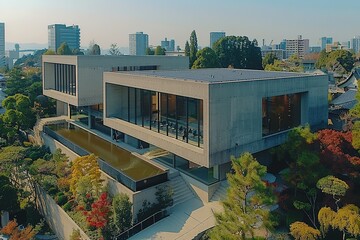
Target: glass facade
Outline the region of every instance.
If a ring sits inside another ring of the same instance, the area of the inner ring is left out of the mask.
[[[78,107],[71,105],[70,106],[70,118],[78,122],[80,122],[88,126],[89,126],[88,107]]]
[[[291,94],[269,97],[262,99],[262,124],[263,136],[265,136],[293,128],[301,124],[301,93],[297,93],[295,94]]]
[[[219,181],[219,176],[215,173],[214,168],[215,167],[208,168],[201,166],[176,155],[170,153],[167,155],[156,158],[159,160],[163,163],[170,166],[175,168],[184,173],[191,176],[201,182],[207,185],[210,185]]]
[[[54,76],[55,82],[55,90],[61,92],[72,95],[76,96],[76,67],[75,65],[61,64],[54,64],[54,68],[55,78]]]
[[[115,117],[117,117],[128,122],[141,126],[151,130],[177,139],[198,147],[203,147],[203,100],[170,94],[129,87],[112,85],[119,90],[120,96],[116,111],[117,113]]]

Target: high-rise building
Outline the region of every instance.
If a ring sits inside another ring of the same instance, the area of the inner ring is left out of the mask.
[[[144,34],[143,32],[137,32],[134,34],[129,34],[129,55],[145,55],[146,50],[148,47],[149,46],[148,41],[148,34]]]
[[[5,66],[5,25],[4,23],[0,23],[0,67]]]
[[[212,48],[214,43],[218,40],[223,37],[225,37],[225,32],[210,32],[210,47]]]
[[[351,42],[350,46],[352,50],[353,49],[355,53],[359,53],[360,51],[360,36],[356,36],[352,39],[351,38],[350,44]]]
[[[333,44],[333,38],[331,37],[322,37],[321,36],[320,41],[321,50],[325,49],[327,44]]]
[[[309,39],[302,39],[302,36],[300,35],[299,34],[298,39],[292,40],[286,40],[286,54],[287,58],[288,58],[296,53],[301,60],[303,58],[305,54],[309,52]]]
[[[165,49],[167,51],[175,51],[175,41],[174,39],[170,40],[166,40],[168,39],[166,37],[165,40],[161,41],[161,47]]]
[[[80,29],[77,25],[67,26],[64,24],[54,24],[52,25],[48,25],[48,48],[54,51],[55,51],[59,48],[62,43],[66,42],[70,49],[79,49],[80,47]]]

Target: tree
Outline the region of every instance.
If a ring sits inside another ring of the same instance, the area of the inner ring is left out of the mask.
[[[155,54],[154,50],[149,47],[147,48],[146,49],[145,54],[148,55],[154,55]]]
[[[296,240],[315,240],[319,238],[320,236],[320,231],[309,226],[305,223],[301,222],[295,222],[290,225],[290,233],[295,239]]]
[[[165,55],[165,49],[160,46],[157,46],[155,49],[154,55]]]
[[[350,131],[346,132],[341,132],[329,129],[325,129],[318,132],[318,136],[320,144],[320,152],[321,162],[325,165],[330,168],[333,174],[345,175],[344,174],[351,176],[353,178],[359,178],[360,160],[360,156],[358,152],[353,148],[352,143],[352,134]]]
[[[16,188],[12,185],[8,177],[3,175],[0,175],[0,214],[1,216],[1,211],[6,211],[11,212],[15,210],[19,209],[18,197],[17,196],[18,192]]]
[[[42,55],[56,55],[56,52],[54,50],[50,49],[49,49]]]
[[[119,49],[119,48],[116,43],[113,43],[110,45],[109,54],[114,56],[121,55],[122,55]]]
[[[274,64],[275,60],[278,60],[277,56],[273,53],[267,53],[264,58],[262,62],[262,65],[264,69],[265,69],[267,65],[272,64]]]
[[[278,71],[297,72],[303,72],[304,70],[301,61],[298,56],[299,55],[293,54],[289,59],[285,60],[277,60],[275,59],[273,64],[268,64],[265,66],[265,70],[268,71]]]
[[[197,38],[195,30],[194,29],[191,33],[190,38],[190,43],[189,60],[189,67],[191,68],[196,59],[198,49],[198,45]]]
[[[81,50],[77,48],[72,50],[72,55],[83,55],[85,54],[81,51],[79,51]]]
[[[126,194],[122,193],[121,193],[114,196],[112,202],[112,220],[114,231],[113,235],[117,235],[120,233],[124,231],[131,226],[132,220],[132,204],[129,200],[129,198]]]
[[[36,117],[32,108],[30,98],[21,94],[15,94],[4,99],[2,103],[3,107],[7,109],[6,110],[2,118],[3,122],[7,125],[14,128],[18,131],[21,129],[25,130],[33,127],[36,121]]]
[[[247,36],[239,37],[231,36],[227,36],[222,38],[214,44],[213,48],[219,59],[221,66],[225,68],[230,67],[236,68],[253,69],[262,69],[262,60],[260,48],[257,45],[257,40],[250,41]]]
[[[11,221],[0,231],[2,234],[9,235],[11,240],[29,240],[34,238],[37,232],[31,225],[28,225],[25,229],[21,230],[19,230],[16,220],[12,220],[14,221]]]
[[[317,187],[324,193],[331,195],[335,201],[336,207],[337,205],[337,211],[339,208],[338,203],[340,200],[340,196],[345,196],[346,192],[347,191],[349,187],[347,183],[333,176],[328,176],[321,178],[317,183]]]
[[[57,50],[57,54],[60,55],[72,55],[72,51],[71,50],[66,42],[63,42],[59,47]]]
[[[334,62],[339,62],[344,68],[347,72],[350,72],[352,69],[354,65],[355,60],[353,54],[347,50],[337,50],[329,53],[327,62],[327,66],[333,67],[332,66],[336,63]]]
[[[88,224],[92,227],[94,227],[100,230],[105,228],[108,222],[108,215],[110,211],[110,202],[108,198],[107,193],[102,193],[98,199],[91,205],[91,211],[85,211],[83,212],[86,217],[86,220]]]
[[[185,56],[190,56],[190,46],[188,41],[186,41],[184,51],[185,52]]]
[[[250,236],[254,239],[254,229],[259,228],[272,229],[274,223],[270,218],[269,210],[268,210],[262,206],[272,204],[274,203],[274,196],[271,191],[261,179],[266,173],[266,167],[259,164],[253,156],[249,153],[245,153],[238,158],[232,158],[232,167],[234,171],[234,174],[228,173],[227,175],[229,186],[226,198],[223,203],[224,211],[223,213],[215,213],[216,221],[216,225],[210,233],[210,239],[246,239]]]
[[[97,157],[93,154],[90,155],[88,155],[76,158],[73,163],[71,170],[70,189],[74,196],[78,196],[77,195],[80,179],[86,177],[88,182],[91,184],[91,188],[89,192],[87,192],[94,196],[98,196],[102,186],[101,174],[99,166],[97,162]]]
[[[208,68],[219,68],[220,66],[217,56],[214,51],[210,48],[209,47],[205,47],[205,48],[197,52],[197,58],[195,61],[192,66],[193,69]]]
[[[88,55],[101,55],[100,45],[99,47],[99,45],[95,43],[91,43],[88,50]]]
[[[31,85],[31,81],[27,78],[25,74],[21,69],[20,67],[15,67],[9,72],[9,76],[6,81],[7,88],[5,91],[9,96],[12,95],[14,95],[18,93],[26,94],[25,92],[27,87],[30,85]]]
[[[327,63],[328,54],[325,49],[320,52],[319,59],[316,61],[315,66],[318,69],[322,69],[326,67]]]

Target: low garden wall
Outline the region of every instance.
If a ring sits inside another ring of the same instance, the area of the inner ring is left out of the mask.
[[[39,210],[52,230],[53,230],[59,239],[64,240],[70,240],[70,236],[74,230],[79,230],[81,235],[82,239],[86,240],[90,239],[72,219],[68,215],[60,206],[56,204],[52,197],[45,192],[40,186],[36,184],[35,186],[35,190],[37,202],[36,203]]]

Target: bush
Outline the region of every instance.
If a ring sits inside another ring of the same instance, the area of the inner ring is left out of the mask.
[[[67,203],[68,200],[67,196],[63,195],[61,195],[57,197],[56,201],[58,204],[58,205],[62,206],[66,203]]]
[[[70,236],[70,240],[82,240],[80,232],[80,230],[78,229],[75,230],[74,228],[73,231],[71,235]]]
[[[25,147],[29,147],[33,145],[32,144],[31,142],[24,141],[23,144]]]
[[[55,187],[51,187],[47,189],[46,185],[47,186],[46,184],[44,187],[46,191],[46,188],[48,193],[48,194],[52,196],[56,195],[58,193],[58,189]]]
[[[68,212],[72,210],[73,209],[75,205],[74,200],[69,200],[69,201],[62,206],[62,207],[64,210],[64,211]]]

